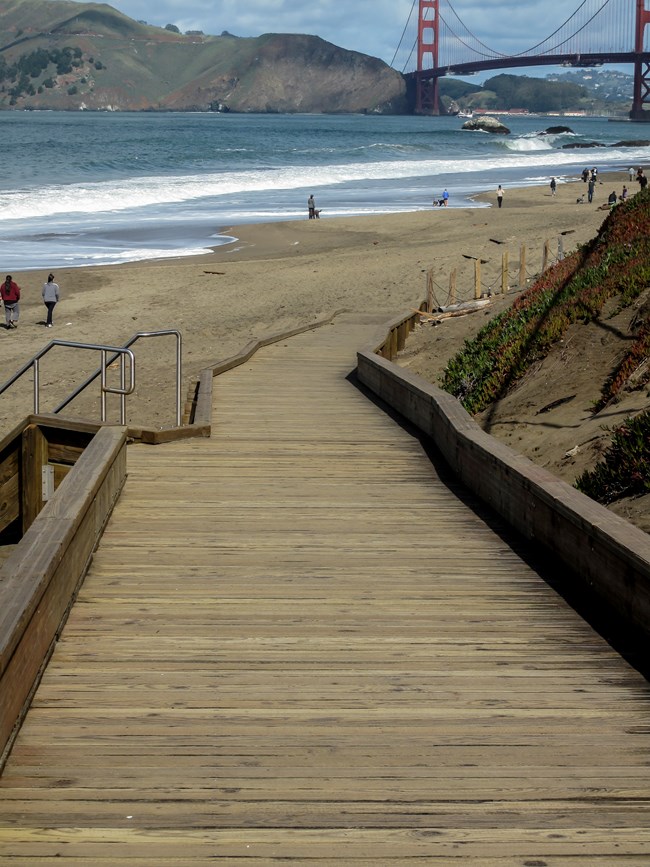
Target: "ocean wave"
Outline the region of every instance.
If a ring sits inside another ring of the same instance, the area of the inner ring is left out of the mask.
[[[503,145],[509,150],[517,152],[525,153],[537,151],[546,151],[553,150],[552,144],[547,140],[535,136],[533,137],[525,137],[509,140],[504,140]]]
[[[434,185],[436,177],[458,177],[476,172],[479,167],[482,173],[488,172],[543,168],[546,174],[558,174],[563,166],[576,166],[585,158],[580,151],[545,149],[525,144],[523,139],[514,139],[499,153],[470,158],[455,159],[381,160],[374,162],[352,162],[340,165],[290,166],[275,169],[258,168],[245,171],[179,175],[156,175],[67,185],[51,184],[39,189],[19,189],[0,194],[0,224],[25,219],[68,218],[73,224],[75,215],[109,216],[127,211],[139,212],[157,206],[177,205],[182,209],[208,199],[224,200],[246,194],[298,190],[309,190],[349,183],[407,180],[411,178],[431,177]],[[648,160],[649,148],[629,149],[595,148],[588,151],[590,164],[624,161],[631,165]]]
[[[209,254],[213,248],[197,247],[188,247],[175,249],[161,248],[130,248],[121,250],[99,251],[85,254],[76,252],[66,256],[65,254],[60,257],[62,262],[68,267],[77,266],[118,264],[126,262],[154,260],[166,258],[176,258]],[[215,240],[213,246],[229,243],[233,240],[229,238],[222,241]]]

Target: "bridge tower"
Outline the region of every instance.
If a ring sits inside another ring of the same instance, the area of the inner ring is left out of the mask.
[[[417,70],[420,74],[424,69],[438,68],[439,46],[439,0],[419,0],[417,50]],[[417,78],[416,109],[417,114],[439,115],[439,81],[438,76],[424,80],[419,74]]]
[[[650,112],[643,111],[646,103],[650,104],[650,62],[639,57],[634,63],[634,81],[633,102],[630,117],[637,120],[650,120]],[[646,0],[636,0],[636,15],[635,52],[638,56],[644,52],[644,42],[645,28],[650,22],[650,11],[646,7]]]

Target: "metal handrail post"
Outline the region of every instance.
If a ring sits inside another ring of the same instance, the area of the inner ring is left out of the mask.
[[[181,405],[182,375],[182,336],[180,332],[177,332],[176,350],[176,424],[179,428],[182,422]]]
[[[34,399],[33,403],[34,407],[34,413],[36,416],[39,412],[39,400],[40,380],[39,359],[35,358],[33,362],[33,381]]]
[[[120,399],[120,424],[124,427],[126,416],[126,394],[124,393],[125,385],[125,362],[126,356],[122,353],[120,360],[120,386],[121,390]]]
[[[106,420],[107,399],[106,396],[107,392],[106,373],[106,351],[102,349],[100,352],[101,358],[101,377],[100,400],[101,420],[103,424]]]

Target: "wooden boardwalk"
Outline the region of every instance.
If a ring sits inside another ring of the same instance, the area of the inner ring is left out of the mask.
[[[335,324],[275,345],[215,382],[215,427],[212,439],[129,449],[129,479],[0,783],[0,865],[44,865],[250,865],[479,865],[483,867],[637,867],[650,863],[650,687],[550,589],[527,562],[527,549],[461,491],[445,484],[417,441],[348,381],[356,348],[368,340],[368,324],[340,316]]]

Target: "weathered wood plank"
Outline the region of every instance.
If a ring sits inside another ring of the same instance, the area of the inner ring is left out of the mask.
[[[20,516],[20,450],[19,443],[16,443],[16,447],[5,456],[0,465],[0,532],[5,529]]]
[[[23,535],[28,530],[40,512],[43,506],[42,485],[42,469],[47,463],[47,442],[39,427],[34,424],[30,424],[24,430],[22,436],[22,483],[21,490]]]

